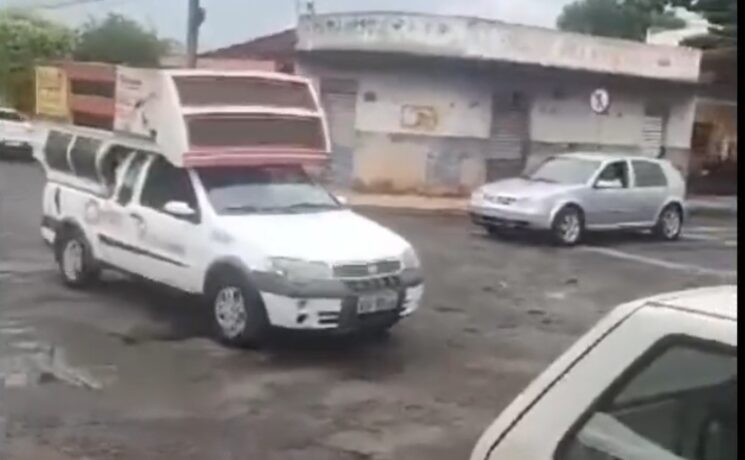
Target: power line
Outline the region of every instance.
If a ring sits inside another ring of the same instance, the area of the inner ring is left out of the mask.
[[[33,9],[41,9],[50,10],[64,8],[74,6],[90,4],[103,2],[108,0],[68,0],[52,3],[41,4],[29,6],[26,8]]]

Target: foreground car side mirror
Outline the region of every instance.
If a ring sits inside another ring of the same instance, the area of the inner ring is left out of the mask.
[[[343,205],[348,205],[348,200],[345,196],[341,196],[337,195],[335,197],[338,202]]]
[[[197,213],[190,205],[185,202],[179,201],[170,201],[163,206],[163,210],[169,214],[178,217],[192,217]]]

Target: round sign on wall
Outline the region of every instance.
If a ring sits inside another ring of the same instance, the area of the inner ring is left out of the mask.
[[[602,114],[607,113],[610,107],[610,96],[607,90],[602,88],[598,88],[592,92],[590,99],[590,105],[592,109],[595,113]]]

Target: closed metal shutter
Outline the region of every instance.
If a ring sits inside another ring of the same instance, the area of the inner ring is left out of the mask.
[[[643,122],[642,143],[642,151],[643,155],[655,158],[659,156],[663,143],[664,118],[662,116],[650,115],[646,115]]]
[[[489,150],[486,154],[486,164],[487,180],[494,180],[519,174],[524,163],[525,149],[525,143],[528,136],[528,117],[527,106],[520,92],[507,95],[502,94],[494,96],[492,106],[492,120],[490,134]]]
[[[353,177],[354,165],[353,156],[355,144],[356,90],[356,83],[347,81],[321,80],[321,99],[326,113],[330,134],[332,151],[331,156],[330,181],[335,184],[345,186],[350,185]]]

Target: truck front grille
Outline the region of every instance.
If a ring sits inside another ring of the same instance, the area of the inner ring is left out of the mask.
[[[334,277],[342,279],[355,278],[364,278],[389,275],[400,272],[403,264],[397,260],[384,260],[368,263],[350,264],[336,265],[333,269]]]

